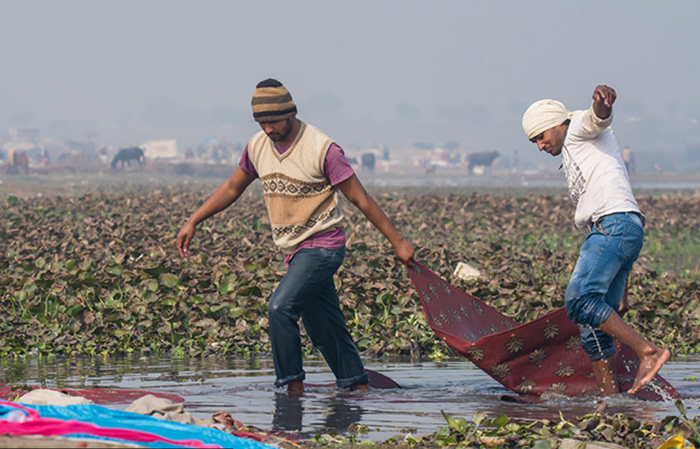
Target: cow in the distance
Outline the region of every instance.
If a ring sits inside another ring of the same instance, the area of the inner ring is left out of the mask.
[[[122,170],[125,161],[130,168],[131,165],[131,161],[134,160],[139,163],[139,169],[142,168],[142,163],[145,164],[145,157],[144,153],[142,149],[138,147],[132,147],[120,149],[111,162],[111,166],[113,169],[117,169],[117,164],[121,163],[120,167]]]
[[[376,157],[374,153],[368,153],[370,152],[366,153],[361,154],[361,161],[363,170],[367,170],[372,171],[374,170]]]
[[[496,151],[489,152],[478,152],[467,155],[468,166],[467,169],[470,174],[474,174],[474,167],[479,166],[483,166],[485,169],[485,171],[490,173],[492,165],[495,159],[499,157],[499,153]]]

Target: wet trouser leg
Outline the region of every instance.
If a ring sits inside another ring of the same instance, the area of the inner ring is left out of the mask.
[[[618,310],[628,276],[634,262],[637,258],[643,243],[643,226],[639,216],[633,213],[617,213],[603,217],[587,237],[581,248],[581,252],[575,269],[566,291],[565,302],[567,313],[572,322],[580,325],[581,344],[591,361],[607,359],[616,353],[613,338],[598,329],[601,323],[605,322],[611,313]]]
[[[271,297],[268,311],[271,342],[277,380],[274,384],[279,387],[294,381],[304,380],[305,374],[303,369],[301,343],[297,318],[302,317],[307,333],[316,347],[320,350],[336,377],[339,387],[347,387],[360,383],[367,383],[368,378],[357,350],[346,327],[333,281],[333,276],[344,259],[345,249],[331,250],[320,248],[311,248],[298,251],[291,260],[286,274]]]

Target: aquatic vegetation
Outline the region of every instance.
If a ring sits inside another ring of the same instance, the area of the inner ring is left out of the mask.
[[[503,414],[492,418],[483,413],[476,413],[470,420],[460,417],[454,417],[442,412],[448,425],[429,435],[415,436],[410,434],[397,436],[382,442],[361,441],[355,436],[345,437],[334,434],[319,435],[308,441],[303,442],[303,447],[362,447],[367,446],[381,448],[461,447],[468,448],[489,447],[551,449],[563,447],[562,442],[566,441],[570,443],[565,447],[577,447],[586,442],[602,442],[624,447],[644,449],[655,449],[670,438],[675,436],[684,438],[696,446],[700,443],[699,434],[697,429],[700,418],[688,419],[682,402],[678,401],[680,416],[669,416],[660,421],[640,420],[624,414],[607,414],[604,410],[585,415],[571,422],[560,416],[559,421],[544,420],[524,421],[514,420]]]
[[[284,273],[283,256],[273,245],[261,193],[253,188],[232,208],[200,225],[189,258],[182,260],[175,251],[175,237],[181,225],[210,192],[194,188],[169,186],[158,190],[135,189],[125,192],[21,200],[11,196],[1,202],[0,221],[0,305],[5,312],[0,318],[0,356],[30,354],[106,354],[140,352],[170,352],[177,355],[246,354],[269,351],[267,300]],[[374,196],[407,239],[417,246],[416,258],[457,287],[471,293],[522,323],[563,305],[563,294],[584,236],[573,227],[573,204],[563,195],[524,196],[411,192],[411,190],[375,192]],[[647,219],[646,244],[630,279],[631,310],[625,318],[647,337],[679,354],[700,352],[699,236],[700,198],[684,196],[639,198]],[[346,204],[348,252],[335,280],[349,327],[361,352],[375,356],[400,354],[438,359],[453,352],[429,330],[418,298],[401,263],[395,258],[389,244],[358,210]],[[451,274],[460,260],[479,268],[483,277],[466,283]],[[303,337],[307,353],[315,352],[307,337]]]

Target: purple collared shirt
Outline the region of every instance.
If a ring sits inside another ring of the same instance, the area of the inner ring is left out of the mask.
[[[341,147],[334,143],[332,143],[326,155],[323,168],[324,174],[333,187],[351,177],[354,173],[354,171],[348,162]],[[292,254],[285,254],[285,266],[288,267],[289,263],[297,251],[306,248],[322,248],[331,250],[343,248],[346,242],[344,227],[339,227],[334,230],[320,234],[314,235],[301,242]],[[248,155],[248,146],[246,145],[239,163],[241,170],[245,173],[255,178],[259,176]],[[275,144],[276,149],[283,155],[291,146],[279,146]]]

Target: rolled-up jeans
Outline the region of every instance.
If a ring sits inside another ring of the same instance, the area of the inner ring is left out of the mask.
[[[333,279],[335,273],[344,259],[345,247],[335,250],[316,248],[301,249],[291,259],[287,272],[271,296],[268,309],[269,321],[269,329],[276,375],[275,387],[281,387],[293,381],[300,381],[305,379],[302,361],[302,350],[298,320],[301,316],[307,334],[316,348],[321,352],[334,374],[338,388],[345,388],[368,383],[369,377],[365,371],[358,351],[347,328],[344,317],[340,309],[339,300]]]
[[[643,224],[640,215],[630,212],[612,214],[602,217],[593,227],[582,246],[578,260],[565,294],[565,307],[570,320],[579,325],[582,346],[591,361],[606,359],[615,355],[614,339],[598,329],[601,324],[606,321],[613,311],[618,312],[629,273],[643,245]]]

